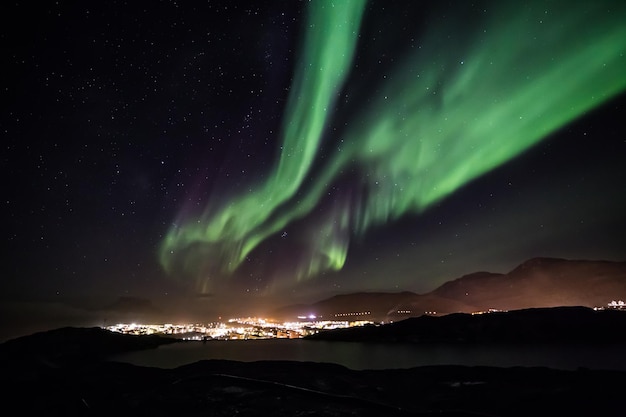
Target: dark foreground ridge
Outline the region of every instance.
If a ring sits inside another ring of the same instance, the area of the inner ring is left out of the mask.
[[[439,317],[425,316],[407,319],[397,322],[379,326],[367,326],[325,331],[306,337],[312,340],[326,340],[367,342],[450,343],[581,343],[585,344],[626,343],[626,311],[612,310],[596,310],[585,307],[556,307],[554,308],[539,308],[481,314],[458,313]]]
[[[181,416],[440,416],[623,415],[623,393],[626,386],[626,372],[591,370],[564,371],[545,368],[436,366],[401,369],[355,371],[338,365],[307,362],[272,361],[244,362],[210,360],[170,369],[151,368],[106,361],[106,355],[141,348],[150,348],[173,341],[164,338],[113,334],[101,329],[64,328],[9,341],[0,346],[0,356],[5,386],[4,415],[108,416],[112,415]]]
[[[36,369],[50,367],[56,368],[101,360],[116,354],[145,349],[155,348],[161,345],[175,343],[180,340],[155,335],[145,336],[126,335],[105,330],[97,327],[89,328],[64,327],[58,329],[36,333],[32,335],[16,338],[0,344],[0,357],[5,369],[18,369],[31,368]]]

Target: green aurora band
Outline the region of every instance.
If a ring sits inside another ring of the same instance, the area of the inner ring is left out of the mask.
[[[293,222],[310,215],[328,193],[333,182],[352,169],[360,172],[359,196],[338,196],[302,237],[309,252],[293,276],[300,280],[329,269],[338,270],[345,264],[350,236],[362,234],[372,226],[388,222],[408,214],[417,214],[479,176],[507,162],[558,129],[626,89],[626,7],[623,2],[532,2],[519,5],[515,2],[490,2],[483,19],[472,24],[474,31],[450,31],[448,23],[432,21],[420,38],[420,47],[408,50],[393,70],[374,89],[370,99],[335,140],[338,145],[320,170],[312,170],[335,102],[341,92],[353,62],[365,1],[353,0],[336,2],[314,1],[309,3],[304,40],[285,114],[279,158],[268,178],[251,192],[236,196],[216,210],[207,210],[200,216],[171,229],[162,243],[159,254],[162,265],[168,271],[195,275],[204,291],[207,284],[202,278],[209,270],[222,275],[232,274],[258,245]]]

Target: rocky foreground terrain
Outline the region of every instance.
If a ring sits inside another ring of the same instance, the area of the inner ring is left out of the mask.
[[[3,391],[3,415],[88,416],[132,415],[161,416],[520,416],[562,415],[579,416],[625,415],[626,371],[579,369],[573,372],[546,368],[435,366],[404,369],[355,371],[338,365],[307,362],[263,361],[258,362],[202,361],[172,369],[142,367],[109,361],[107,357],[125,351],[154,348],[162,344],[178,342],[173,339],[115,334],[99,328],[64,328],[7,341],[0,346],[0,363],[5,387]]]

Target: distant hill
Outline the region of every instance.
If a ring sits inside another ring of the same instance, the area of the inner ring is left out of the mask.
[[[310,305],[303,304],[287,306],[276,310],[272,313],[273,316],[287,319],[299,316],[312,314],[327,319],[340,319],[345,318],[358,319],[361,315],[368,316],[385,316],[401,306],[407,305],[415,300],[420,295],[410,292],[391,293],[365,292],[337,295]]]
[[[613,300],[626,300],[626,262],[571,260],[551,258],[533,258],[521,264],[506,274],[483,272],[472,273],[446,283],[428,293],[418,294],[410,292],[390,293],[358,293],[339,295],[308,305],[287,306],[274,311],[272,315],[278,319],[292,319],[299,315],[314,314],[328,320],[347,319],[352,320],[393,321],[411,317],[418,317],[425,314],[442,315],[461,312],[466,313],[490,310],[514,310],[545,307],[568,306],[605,306]]]
[[[591,344],[626,343],[626,312],[615,310],[595,310],[585,307],[553,307],[549,308],[530,309],[474,315],[463,313],[457,313],[439,317],[423,316],[377,326],[373,325],[323,331],[307,338],[313,340],[353,341],[364,342],[391,343],[397,342],[420,343],[494,343],[501,344],[516,343],[574,343]]]

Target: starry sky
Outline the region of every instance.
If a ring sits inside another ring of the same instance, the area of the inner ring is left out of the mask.
[[[62,302],[124,296],[139,297],[209,312],[246,305],[315,301],[333,294],[357,291],[429,291],[447,281],[474,271],[506,272],[530,257],[547,256],[580,259],[626,260],[626,94],[626,4],[610,1],[440,2],[335,0],[331,1],[211,1],[11,2],[2,5],[3,103],[2,115],[5,243],[0,299],[3,303]]]

